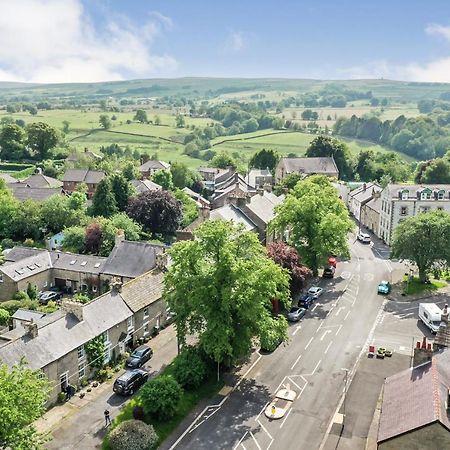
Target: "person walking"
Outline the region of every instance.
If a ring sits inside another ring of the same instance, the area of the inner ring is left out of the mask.
[[[105,421],[105,427],[108,427],[106,426],[111,425],[110,413],[108,409],[105,409],[104,413]]]

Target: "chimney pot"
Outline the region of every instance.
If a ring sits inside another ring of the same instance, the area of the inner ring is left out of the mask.
[[[422,346],[421,347],[422,349],[426,349],[427,347],[427,339],[424,335],[422,342]]]

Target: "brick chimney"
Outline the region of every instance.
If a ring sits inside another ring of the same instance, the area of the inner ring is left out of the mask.
[[[32,339],[37,337],[38,335],[38,325],[31,319],[29,323],[24,324],[24,328],[26,329],[26,335]]]
[[[427,344],[427,340],[424,335],[422,342],[417,341],[416,346],[414,350],[413,361],[413,367],[416,367],[427,362],[431,361],[433,353],[432,349],[431,344]]]
[[[163,252],[160,253],[156,255],[156,268],[161,271],[163,272],[166,270],[168,262],[168,256],[164,249]]]
[[[122,289],[122,284],[123,284],[118,277],[114,277],[111,284],[111,289],[113,293],[120,293]]]
[[[70,313],[74,315],[80,322],[83,321],[83,304],[80,302],[73,301],[69,300],[63,300],[61,306],[63,311],[65,311],[67,315],[68,314]]]

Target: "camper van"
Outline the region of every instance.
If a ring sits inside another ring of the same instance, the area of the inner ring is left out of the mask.
[[[438,332],[441,321],[442,310],[434,303],[419,303],[419,319],[430,329],[433,334]]]

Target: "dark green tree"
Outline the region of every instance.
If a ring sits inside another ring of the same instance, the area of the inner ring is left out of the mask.
[[[57,130],[53,127],[45,123],[41,122],[35,122],[27,126],[27,142],[29,147],[36,152],[41,159],[45,159],[48,155],[49,150],[53,149],[57,145],[58,141],[58,135]]]
[[[274,170],[280,158],[279,154],[275,150],[269,149],[270,150],[263,149],[253,155],[249,162],[249,167],[251,168],[264,169],[268,169],[272,171]]]
[[[136,112],[134,117],[133,120],[135,120],[141,123],[148,123],[147,111],[146,113],[146,111],[142,109],[138,109]]]
[[[128,205],[128,201],[133,192],[132,186],[126,178],[122,175],[117,173],[110,176],[111,188],[115,198],[117,209],[119,211],[125,211]]]
[[[151,178],[155,183],[160,185],[164,190],[172,190],[174,187],[172,178],[172,174],[170,170],[158,170],[153,174]]]
[[[118,212],[117,202],[112,188],[111,180],[107,176],[99,183],[93,196],[92,201],[91,212],[93,216],[98,216],[109,217]]]
[[[26,152],[25,147],[25,134],[22,128],[15,124],[11,124],[3,127],[0,132],[0,158],[4,160],[13,160],[17,161],[21,160],[24,156]]]
[[[185,127],[185,119],[183,115],[179,114],[177,114],[175,119],[177,128],[181,128]]]
[[[108,130],[111,128],[112,124],[110,119],[108,115],[104,114],[101,114],[99,118],[99,122],[102,128],[106,129],[104,130]]]
[[[194,183],[200,179],[197,173],[193,172],[192,170],[187,167],[187,165],[181,162],[175,162],[170,166],[170,171],[172,175],[172,179],[174,187],[181,189],[187,187],[191,187]]]

